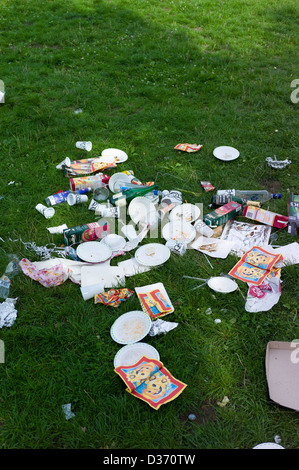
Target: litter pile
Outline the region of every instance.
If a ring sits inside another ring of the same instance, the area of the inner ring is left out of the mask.
[[[248,287],[245,309],[249,312],[268,311],[278,302],[281,294],[281,273],[285,265],[299,263],[299,246],[296,242],[280,247],[271,245],[271,229],[287,229],[291,236],[296,235],[299,224],[299,196],[292,193],[288,206],[289,216],[274,213],[261,207],[272,198],[282,197],[263,190],[251,191],[219,190],[211,197],[211,210],[204,215],[202,204],[192,204],[183,201],[182,192],[175,188],[162,188],[154,181],[141,182],[131,170],[118,171],[118,166],[128,160],[128,155],[122,150],[110,148],[102,151],[99,157],[73,160],[66,158],[55,167],[69,180],[69,189],[55,193],[36,205],[36,209],[47,219],[51,219],[61,204],[76,205],[85,203],[88,222],[78,226],[68,227],[66,223],[46,228],[52,234],[60,234],[64,247],[52,249],[39,261],[33,262],[26,258],[18,260],[17,266],[23,273],[47,288],[58,286],[69,280],[79,286],[84,302],[94,298],[94,303],[116,308],[136,293],[140,304],[140,310],[127,312],[116,319],[110,330],[111,338],[122,346],[114,358],[114,370],[125,382],[129,393],[145,401],[155,409],[175,398],[183,391],[186,385],[173,377],[160,360],[158,350],[141,341],[148,335],[166,334],[179,325],[161,318],[175,311],[163,282],[136,287],[134,292],[126,287],[126,277],[146,272],[167,262],[171,256],[184,256],[188,248],[203,254],[212,269],[211,259],[216,258],[224,259],[231,253],[241,258],[228,273],[206,279],[183,276],[202,281],[195,289],[206,285],[218,293],[227,294],[240,289],[236,280],[246,283]],[[240,152],[230,147],[217,147],[213,152],[215,157],[225,162],[238,158]],[[14,259],[0,280],[1,297],[8,299],[11,276]],[[174,149],[189,152],[200,151],[202,145],[178,144]],[[92,149],[92,142],[76,142],[76,148],[88,151]],[[210,181],[201,181],[203,191],[208,192],[216,190]],[[113,258],[129,253],[129,258],[112,266],[110,262]],[[160,233],[165,242],[144,242],[146,238],[157,239]],[[4,320],[0,317],[0,327],[11,325]],[[14,322],[15,316],[14,303],[10,303]],[[249,220],[245,222],[234,220],[239,216]],[[117,169],[113,175],[108,174],[113,169]],[[299,409],[298,399],[295,406]]]

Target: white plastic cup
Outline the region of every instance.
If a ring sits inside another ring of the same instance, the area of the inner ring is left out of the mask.
[[[102,204],[98,203],[97,202],[93,200],[90,205],[89,208],[90,206],[91,210],[95,210],[95,216],[103,216],[104,210],[107,209],[107,205],[106,204]],[[93,204],[93,206],[91,206],[92,202]]]
[[[173,240],[169,240],[166,242],[166,246],[174,253],[181,255],[181,256],[185,254],[186,250],[186,244],[182,242],[180,242]]]
[[[47,230],[52,234],[63,234],[63,231],[67,229],[68,228],[66,224],[62,224],[62,225],[55,227],[48,227]]]
[[[49,219],[53,217],[55,213],[55,209],[53,207],[49,207],[45,206],[42,204],[38,204],[35,208],[47,219]]]
[[[201,220],[198,220],[194,225],[194,227],[198,233],[208,238],[212,237],[214,233],[212,229]]]
[[[81,292],[82,296],[85,301],[90,299],[101,292],[105,291],[104,290],[104,286],[102,284],[98,283],[98,284],[89,285],[84,287],[80,287]]]
[[[131,241],[137,238],[137,233],[135,229],[132,225],[128,224],[129,225],[125,225],[121,228],[121,232],[127,237],[129,241]]]
[[[108,199],[110,193],[108,188],[104,186],[99,186],[93,189],[93,198],[97,201],[103,201]]]
[[[89,205],[88,210],[96,211],[96,210],[100,204],[98,202],[93,199],[92,199]]]
[[[89,151],[92,149],[92,142],[88,141],[77,141],[76,143],[76,147],[79,149]]]
[[[88,196],[83,194],[76,194],[70,193],[67,197],[67,201],[68,205],[72,206],[73,205],[82,203],[88,201]]]
[[[119,218],[120,214],[120,208],[118,207],[107,207],[102,211],[101,215],[104,217],[110,217]],[[97,208],[96,210],[96,215],[97,213]]]
[[[170,204],[169,204],[161,209],[158,210],[158,217],[161,221],[163,219],[166,214],[167,213],[171,211],[175,206],[176,205],[172,203]]]

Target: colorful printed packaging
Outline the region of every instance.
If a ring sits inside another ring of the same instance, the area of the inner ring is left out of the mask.
[[[209,214],[208,214],[203,217],[203,221],[210,227],[216,227],[223,224],[229,220],[233,218],[240,213],[242,206],[236,202],[232,201],[216,209]]]
[[[159,409],[161,405],[168,403],[178,397],[186,387],[187,385],[173,377],[171,373],[164,367],[163,363],[155,359],[150,359],[144,356],[137,362],[129,366],[119,366],[115,368],[115,372],[120,376],[127,386],[126,391],[149,404],[154,409]]]
[[[131,290],[126,288],[121,288],[123,289],[110,289],[110,290],[106,292],[102,292],[94,296],[94,304],[101,303],[107,306],[110,306],[115,308],[120,306],[122,302],[126,301],[130,297],[135,293]]]
[[[264,209],[246,205],[244,209],[243,216],[256,221],[281,229],[286,227],[288,223],[289,217],[278,214],[270,211],[264,210]]]
[[[70,179],[70,186],[73,191],[75,191],[88,188],[95,188],[101,182],[105,184],[108,184],[110,178],[111,177],[102,173],[97,173],[96,175],[73,178]]]
[[[64,168],[64,172],[65,176],[73,176],[86,175],[107,169],[116,168],[116,163],[109,163],[101,161],[97,158],[98,159],[90,159],[76,160],[71,162],[69,166]]]
[[[299,194],[297,194],[291,193],[288,205],[289,220],[288,225],[288,233],[292,236],[296,236],[297,232],[298,229],[299,231]]]
[[[77,243],[83,242],[92,241],[102,238],[108,234],[110,234],[110,225],[107,221],[103,220],[102,221],[86,224],[69,228],[63,231],[64,239],[64,243],[67,245],[71,245]]]
[[[201,184],[205,192],[207,192],[211,191],[215,189],[210,182],[201,181]]]
[[[202,145],[200,145],[184,143],[185,144],[180,143],[175,146],[174,149],[184,151],[189,153],[191,152],[195,152],[199,150],[204,146]]]
[[[235,278],[248,283],[259,286],[268,278],[279,275],[280,270],[274,267],[277,263],[283,260],[283,256],[280,254],[274,254],[267,251],[259,246],[254,246],[242,256],[238,263],[233,268],[228,274]]]

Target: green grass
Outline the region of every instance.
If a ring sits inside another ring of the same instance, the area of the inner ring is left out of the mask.
[[[157,180],[160,190],[178,188],[201,194],[182,193],[188,202],[203,203],[205,213],[209,211],[210,194],[202,191],[200,180],[209,180],[218,189],[266,189],[282,193],[282,199],[269,201],[269,209],[286,215],[289,192],[298,190],[298,105],[291,101],[291,81],[297,78],[298,6],[294,0],[202,1],[93,0],[60,2],[52,0],[46,2],[2,0],[0,12],[0,78],[5,84],[6,104],[0,104],[1,212],[0,268],[4,273],[9,253],[15,253],[32,261],[40,259],[23,244],[34,241],[39,247],[49,244],[63,245],[62,236],[48,234],[47,227],[66,223],[69,227],[94,221],[94,215],[83,206],[59,205],[53,219],[47,221],[35,209],[36,204],[60,189],[69,189],[68,180],[54,167],[67,156],[74,159],[87,157],[75,148],[76,140],[92,140],[92,156],[98,156],[104,148],[115,147],[126,151],[130,157],[120,170],[132,169],[141,181]],[[183,257],[172,256],[166,264],[147,273],[127,278],[127,288],[162,281],[176,309],[166,320],[178,322],[178,327],[165,335],[144,339],[158,350],[165,367],[188,386],[177,399],[155,411],[126,392],[124,384],[113,370],[113,359],[120,346],[110,338],[110,328],[115,319],[124,312],[141,308],[136,295],[115,309],[83,300],[78,286],[69,281],[58,287],[47,289],[22,274],[13,279],[10,296],[19,298],[17,319],[13,327],[0,329],[0,337],[5,343],[5,364],[0,365],[0,448],[192,449],[244,449],[281,436],[284,448],[299,448],[298,416],[295,411],[281,407],[269,400],[264,364],[267,341],[291,341],[299,336],[297,309],[298,301],[298,269],[294,265],[282,271],[282,293],[279,303],[268,312],[247,313],[240,292],[225,297],[204,287],[191,292],[194,282],[182,278],[182,274],[203,277],[230,271],[238,259],[231,255],[225,260],[212,260],[213,270],[199,252],[188,250]],[[224,163],[214,158],[212,152],[218,145],[232,145],[241,151],[236,162]],[[265,158],[274,155],[280,160],[288,158],[293,163],[282,171],[267,167]],[[200,153],[188,154],[175,151],[174,145],[186,142],[204,145]],[[77,417],[66,421],[60,405],[70,402]],[[277,244],[285,245],[295,240],[284,231],[279,231]],[[185,417],[193,411],[199,420],[191,422]],[[210,411],[208,418],[201,423],[204,406]],[[218,405],[226,395],[230,400],[224,408]],[[241,292],[246,296],[248,286],[241,284]],[[205,313],[208,306],[213,310],[211,316]],[[82,107],[81,115],[73,112]]]

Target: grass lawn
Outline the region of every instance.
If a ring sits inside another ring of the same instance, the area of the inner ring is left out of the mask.
[[[292,81],[298,78],[298,3],[294,0],[163,0],[46,0],[2,0],[0,11],[0,78],[5,84],[5,103],[0,105],[0,134],[1,180],[0,267],[3,274],[11,252],[35,262],[41,259],[27,244],[62,246],[63,237],[49,233],[47,227],[66,223],[68,227],[93,222],[96,216],[84,206],[58,205],[53,219],[47,220],[34,209],[54,192],[69,189],[69,181],[56,167],[66,156],[72,160],[86,158],[87,154],[75,148],[75,141],[92,140],[93,148],[88,156],[97,157],[106,148],[120,148],[130,156],[116,171],[132,170],[141,181],[157,181],[160,190],[182,188],[184,201],[203,204],[205,214],[210,212],[211,193],[204,193],[200,181],[210,181],[216,189],[265,189],[283,194],[281,199],[269,201],[264,208],[286,215],[289,193],[298,191],[298,104],[291,99]],[[156,410],[125,392],[125,385],[114,371],[113,359],[120,347],[110,336],[110,327],[118,316],[130,310],[141,310],[136,294],[116,309],[83,300],[78,286],[69,280],[60,286],[48,289],[21,273],[13,279],[9,297],[19,297],[17,318],[13,326],[0,328],[0,339],[5,343],[5,363],[0,364],[0,449],[247,449],[280,435],[284,448],[299,448],[298,412],[280,406],[269,399],[265,370],[265,354],[268,341],[291,341],[299,336],[298,309],[298,264],[282,270],[282,294],[278,303],[268,312],[248,313],[244,307],[247,285],[239,281],[240,291],[227,296],[213,292],[206,286],[190,292],[197,282],[181,277],[186,275],[204,278],[228,272],[239,259],[231,254],[224,260],[210,258],[213,269],[203,255],[192,249],[181,257],[173,254],[165,264],[148,272],[127,278],[125,287],[132,288],[162,281],[176,310],[165,320],[177,322],[178,327],[164,335],[148,336],[143,340],[156,348],[165,367],[187,386],[180,397]],[[221,145],[230,145],[240,150],[240,158],[224,163],[213,156],[213,149]],[[179,143],[203,144],[203,148],[193,155],[173,149]],[[266,158],[275,156],[279,160],[290,159],[292,164],[276,171],[267,165]],[[290,237],[286,230],[271,230],[278,234],[277,245],[286,245],[299,239]],[[71,402],[75,417],[67,421],[60,407]],[[111,264],[128,259],[127,255],[112,260]],[[195,422],[188,419],[190,412],[196,415]],[[220,405],[226,396],[229,400],[225,407]]]

